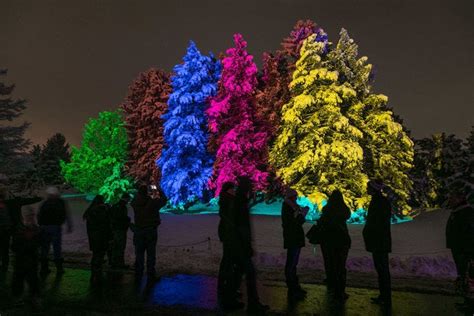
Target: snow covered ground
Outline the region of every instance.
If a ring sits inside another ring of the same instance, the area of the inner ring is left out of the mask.
[[[449,211],[445,210],[436,210],[420,215],[413,221],[392,225],[393,251],[391,255],[391,268],[393,277],[447,280],[455,278],[455,269],[449,250],[445,248],[445,238],[444,231]],[[200,273],[209,274],[217,273],[221,252],[221,247],[217,235],[218,216],[214,214],[184,215],[167,214],[162,214],[162,224],[159,229],[158,250],[158,268],[165,273],[175,272],[196,274]],[[254,230],[254,244],[256,252],[255,263],[260,271],[273,271],[276,278],[283,278],[282,272],[285,262],[286,254],[283,248],[281,221],[278,216],[253,215],[252,218]],[[80,198],[68,199],[73,217],[74,227],[73,233],[64,235],[63,249],[67,253],[65,258],[81,258],[87,262],[90,253],[88,246],[85,223],[81,220],[82,214],[89,202]],[[374,273],[370,254],[365,251],[362,236],[363,225],[349,225],[352,243],[347,266],[350,273]],[[312,275],[313,271],[323,271],[323,263],[319,247],[315,248],[308,244],[302,251],[299,267],[300,274]],[[129,230],[126,259],[129,264],[133,263],[134,258],[131,232]],[[307,232],[311,224],[307,223],[304,228]],[[129,215],[133,218],[131,210]]]

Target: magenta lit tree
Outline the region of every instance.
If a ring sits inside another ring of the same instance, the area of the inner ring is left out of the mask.
[[[211,99],[210,106],[207,111],[209,122],[209,126],[213,139],[212,143],[216,152],[216,159],[214,165],[213,176],[210,181],[210,186],[218,196],[221,187],[224,182],[230,181],[234,182],[238,176],[249,176],[253,182],[256,190],[264,190],[267,185],[266,156],[267,134],[259,123],[255,113],[255,92],[257,84],[257,68],[253,60],[253,56],[249,55],[246,49],[247,43],[240,34],[234,34],[234,41],[235,47],[228,49],[222,61],[223,68],[217,96]]]

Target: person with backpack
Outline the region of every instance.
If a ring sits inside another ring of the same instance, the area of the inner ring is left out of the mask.
[[[348,295],[345,291],[346,285],[346,263],[349,250],[351,246],[351,240],[346,222],[350,217],[351,213],[349,208],[345,203],[342,193],[338,190],[334,190],[329,197],[327,204],[323,207],[321,217],[318,223],[321,227],[321,249],[323,256],[326,274],[328,291],[337,303],[343,303],[348,299]]]
[[[305,234],[302,226],[304,223],[308,208],[302,208],[297,203],[297,192],[292,189],[286,189],[285,198],[282,204],[281,214],[283,231],[284,247],[287,251],[287,257],[285,267],[285,275],[288,292],[288,298],[293,301],[303,299],[306,297],[306,291],[300,286],[297,274],[297,267],[301,250],[305,245]]]
[[[68,232],[72,232],[72,222],[69,213],[67,203],[60,196],[59,190],[55,186],[51,186],[46,189],[47,199],[40,205],[38,216],[38,223],[40,226],[42,234],[41,251],[41,268],[40,273],[44,276],[50,273],[48,257],[51,245],[53,246],[54,261],[58,275],[64,273],[62,253],[62,225],[66,223]]]

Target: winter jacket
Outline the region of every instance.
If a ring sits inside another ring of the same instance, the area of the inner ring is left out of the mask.
[[[41,233],[40,229],[37,225],[27,226],[20,225],[14,234],[11,247],[17,258],[17,263],[24,264],[36,264],[38,260],[39,255],[38,251],[40,246],[41,239]]]
[[[221,242],[228,242],[232,236],[232,230],[235,230],[235,215],[233,212],[233,208],[234,196],[226,192],[222,192],[220,196],[219,201],[219,213],[220,219],[218,229],[218,235]]]
[[[363,234],[366,250],[370,252],[392,252],[391,227],[391,205],[387,198],[380,193],[377,193],[373,195],[367,211],[366,223],[363,230]]]
[[[84,213],[84,217],[86,221],[87,231],[89,242],[90,249],[93,251],[107,249],[109,243],[111,239],[111,230],[109,212],[108,207],[104,204],[100,204],[91,207]]]
[[[233,206],[233,211],[236,217],[236,224],[235,228],[230,231],[231,246],[236,252],[239,256],[244,258],[253,256],[252,239],[252,231],[250,221],[250,209],[248,201],[242,201],[240,202],[236,200]]]
[[[51,225],[55,225],[59,226],[63,225],[66,221],[67,213],[67,207],[66,203],[63,199],[59,198],[49,198],[44,201],[41,205],[39,209],[38,218],[38,224],[42,226]]]
[[[466,253],[474,253],[474,208],[470,206],[466,205],[455,210],[451,212],[446,227],[446,240],[447,248],[451,249],[455,251]]]
[[[4,201],[10,214],[10,221],[11,219],[13,229],[18,228],[21,224],[21,210],[23,206],[33,204],[41,201],[43,199],[39,197],[24,198],[20,197],[15,197]]]
[[[325,206],[322,211],[322,215],[318,222],[318,225],[321,225],[321,246],[330,248],[343,249],[349,249],[351,246],[351,239],[348,231],[347,222],[351,214],[348,208],[334,212],[328,208],[330,206]]]
[[[304,215],[293,209],[289,204],[284,201],[282,205],[281,214],[283,231],[284,247],[285,249],[292,248],[300,248],[305,246],[305,236],[304,231],[302,226],[305,221]]]
[[[131,221],[129,216],[128,215],[128,211],[126,203],[122,201],[120,201],[114,205],[110,208],[110,213],[111,229],[115,231],[122,230],[128,230]]]
[[[138,194],[132,202],[131,204],[134,211],[134,223],[136,227],[141,228],[146,228],[155,227],[161,224],[160,209],[166,205],[167,201],[166,197],[161,197],[158,199],[152,199],[151,197]]]

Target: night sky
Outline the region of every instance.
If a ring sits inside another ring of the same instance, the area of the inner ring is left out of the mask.
[[[173,65],[180,62],[190,39],[194,40],[202,52],[219,53],[232,45],[232,34],[239,31],[248,42],[250,51],[260,67],[262,51],[277,49],[283,37],[287,36],[298,19],[312,19],[326,30],[332,42],[337,42],[339,29],[344,26],[359,45],[359,53],[369,56],[369,61],[375,65],[377,73],[375,85],[376,91],[389,96],[390,104],[403,119],[414,137],[424,137],[436,132],[446,131],[464,137],[474,123],[474,35],[474,0],[415,1],[337,0],[293,0],[137,1],[94,1],[84,0],[74,1],[0,0],[0,68],[9,68],[7,82],[17,84],[15,96],[29,99],[29,107],[23,118],[33,123],[27,135],[36,143],[42,143],[55,132],[63,132],[71,144],[80,144],[83,123],[101,111],[113,109],[124,99],[129,85],[139,72],[155,67],[171,71]]]

